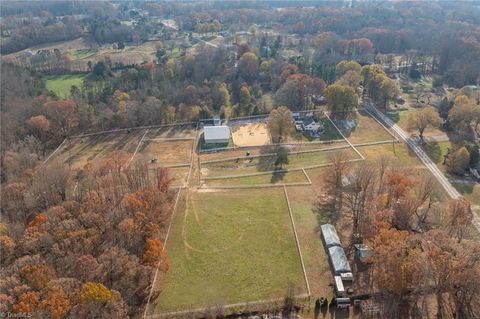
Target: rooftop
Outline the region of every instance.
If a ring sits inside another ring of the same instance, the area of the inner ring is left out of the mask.
[[[228,140],[230,137],[230,131],[228,126],[222,125],[224,126],[205,126],[204,129],[204,139],[207,140]]]

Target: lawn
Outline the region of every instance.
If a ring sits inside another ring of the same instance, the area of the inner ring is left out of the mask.
[[[454,187],[468,200],[473,204],[478,205],[480,205],[480,184],[476,183],[477,184],[471,183],[453,183]]]
[[[323,125],[324,129],[323,133],[318,137],[312,137],[306,133],[296,131],[290,139],[295,142],[322,141],[343,140],[343,138],[339,131],[335,127],[327,118],[321,118],[317,120]]]
[[[169,270],[163,278],[158,277],[154,285],[161,291],[157,300],[152,302],[150,312],[160,313],[166,311],[183,310],[202,307],[284,297],[289,283],[295,284],[303,294],[305,289],[300,260],[296,247],[285,198],[282,189],[263,189],[256,192],[249,190],[238,190],[226,192],[192,192],[188,194],[186,207],[178,212],[167,246],[169,258]]]
[[[75,86],[80,89],[82,87],[84,79],[90,75],[88,74],[68,74],[64,75],[60,75],[50,76],[46,77],[46,86],[47,90],[52,91],[60,98],[69,98],[71,94],[70,91],[72,86]]]
[[[364,111],[358,111],[355,118],[357,124],[355,128],[349,131],[345,130],[342,130],[344,134],[348,139],[351,143],[356,144],[372,142],[384,141],[393,140],[394,138],[391,134],[374,119],[369,114]]]
[[[321,182],[317,182],[315,188],[310,188],[288,187],[288,194],[300,244],[312,295],[316,298],[321,296],[331,298],[333,290],[329,283],[333,282],[333,277],[329,267],[328,258],[321,239],[319,229],[320,225],[328,222],[328,217],[316,207],[315,203],[317,198],[315,189],[321,187]]]

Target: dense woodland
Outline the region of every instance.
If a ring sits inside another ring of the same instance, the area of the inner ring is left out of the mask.
[[[444,92],[443,84],[464,89],[410,119],[410,125],[421,136],[427,126],[438,126],[442,119],[446,130],[462,137],[462,141],[446,160],[449,172],[460,175],[478,163],[478,147],[469,141],[480,124],[479,97],[466,85],[477,85],[480,74],[480,9],[470,2],[305,2],[306,8],[282,2],[163,2],[157,3],[51,2],[1,3],[2,54],[14,53],[38,45],[83,37],[97,44],[145,41],[159,27],[148,18],[140,18],[135,26],[120,24],[120,19],[136,17],[142,9],[154,16],[174,18],[182,31],[188,34],[248,30],[253,35],[248,41],[229,46],[199,46],[194,55],[187,53],[172,59],[166,45],[158,49],[155,61],[136,65],[116,65],[107,58],[89,66],[89,74],[82,87],[72,87],[70,99],[62,99],[46,89],[45,75],[62,73],[70,63],[60,54],[52,57],[44,72],[16,64],[3,63],[1,70],[1,203],[0,245],[2,252],[0,278],[0,311],[36,312],[39,317],[62,318],[119,318],[139,316],[145,307],[156,266],[160,264],[160,271],[168,271],[168,258],[163,249],[162,238],[170,216],[175,193],[169,188],[171,180],[167,169],[149,170],[141,160],[128,165],[129,154],[118,153],[109,160],[90,164],[79,170],[73,170],[67,165],[53,161],[43,164],[45,157],[67,137],[85,132],[199,120],[218,115],[227,118],[268,113],[282,105],[293,111],[314,109],[324,104],[334,117],[349,118],[361,99],[372,102],[382,111],[394,105],[401,91],[387,66],[395,55],[403,55],[407,67],[397,73],[407,77],[433,76],[435,91]],[[318,204],[330,211],[332,221],[348,215],[358,233],[377,250],[375,271],[380,279],[375,284],[386,292],[392,311],[391,317],[424,313],[430,293],[437,298],[440,313],[477,314],[480,282],[480,253],[477,246],[464,238],[472,218],[469,204],[461,199],[441,206],[434,193],[433,181],[423,178],[411,178],[392,164],[391,159],[347,169],[339,158],[332,158],[328,193]],[[279,51],[292,46],[280,35],[270,36],[258,26],[283,34],[296,34],[298,56],[287,58]],[[442,228],[434,229],[424,223],[434,210],[443,212]],[[357,177],[352,188],[340,187],[341,178],[352,170]],[[74,196],[70,191],[81,177],[86,191]]]

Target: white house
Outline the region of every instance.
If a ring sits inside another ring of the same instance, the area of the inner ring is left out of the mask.
[[[209,144],[220,143],[228,143],[230,138],[230,131],[228,126],[222,125],[224,126],[205,126],[204,129],[204,137],[205,143]]]
[[[303,127],[305,131],[317,132],[322,128],[323,128],[321,124],[313,119],[308,120],[303,122]]]

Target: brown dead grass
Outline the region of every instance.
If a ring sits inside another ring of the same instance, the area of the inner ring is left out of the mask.
[[[101,159],[105,159],[110,157],[113,151],[122,151],[133,154],[145,131],[146,130],[135,130],[130,133],[126,133],[125,131],[108,133],[84,137],[69,139],[55,155],[51,159],[51,161],[55,159],[70,165],[74,169],[82,168],[90,161],[97,161]]]
[[[145,135],[145,140],[152,139],[166,139],[170,138],[175,139],[188,138],[195,139],[195,125],[180,125],[178,126],[174,126],[164,127],[149,129],[149,132]]]
[[[138,151],[138,156],[144,156],[149,161],[156,160],[150,164],[153,167],[162,167],[183,164],[189,164],[191,161],[191,154],[194,141],[192,140],[144,140]]]

